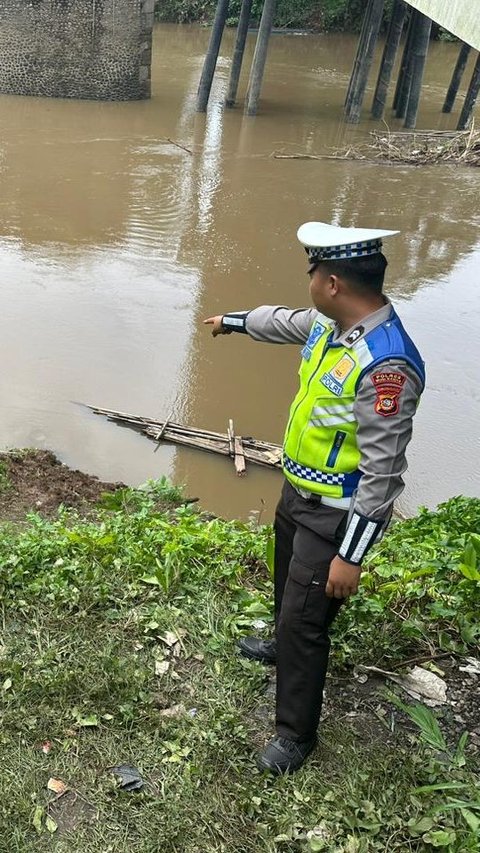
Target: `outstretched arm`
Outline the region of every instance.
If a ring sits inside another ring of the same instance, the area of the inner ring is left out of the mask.
[[[214,337],[220,334],[228,334],[234,331],[247,334],[256,341],[283,344],[290,343],[303,345],[308,338],[312,326],[316,318],[320,316],[315,308],[291,309],[284,306],[261,306],[249,311],[233,312],[208,318],[204,323],[213,326],[212,333]]]

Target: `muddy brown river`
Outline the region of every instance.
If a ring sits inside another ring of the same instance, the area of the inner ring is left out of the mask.
[[[455,494],[480,495],[480,297],[479,174],[475,169],[435,166],[420,168],[325,160],[277,160],[271,153],[328,153],[336,146],[357,142],[376,124],[367,118],[357,129],[342,122],[342,106],[356,40],[349,36],[273,36],[261,110],[256,119],[245,119],[241,108],[223,110],[233,39],[231,31],[224,39],[208,115],[195,115],[195,95],[209,33],[205,28],[160,26],[155,31],[152,101],[123,104],[0,97],[0,241],[1,275],[0,346],[1,446],[52,448],[68,464],[106,479],[137,483],[166,474],[215,514],[244,518],[253,511],[270,520],[281,481],[280,473],[250,467],[247,478],[236,478],[231,462],[196,451],[155,445],[138,435],[93,416],[73,400],[223,431],[233,416],[237,432],[279,442],[297,380],[298,348],[257,344],[242,335],[213,339],[201,319],[212,314],[264,304],[309,305],[305,255],[295,238],[297,225],[313,218],[345,225],[401,229],[401,235],[388,241],[388,292],[427,361],[428,383],[416,420],[401,510],[411,514],[419,504],[433,505]],[[458,46],[434,42],[430,51],[418,127],[453,128],[458,112],[444,117],[440,111]]]

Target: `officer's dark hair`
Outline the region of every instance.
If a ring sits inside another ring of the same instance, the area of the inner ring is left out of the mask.
[[[386,267],[388,263],[382,252],[371,255],[352,259],[330,260],[324,260],[320,262],[321,269],[329,275],[334,275],[344,279],[353,289],[362,294],[375,293],[382,293]]]

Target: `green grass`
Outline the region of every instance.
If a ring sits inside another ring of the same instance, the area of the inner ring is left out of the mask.
[[[88,853],[263,853],[324,850],[332,853],[402,853],[439,850],[456,853],[478,850],[479,798],[464,739],[459,746],[441,741],[430,714],[406,709],[420,730],[417,739],[405,732],[398,743],[366,739],[352,727],[332,721],[322,727],[321,747],[303,771],[286,780],[264,777],[255,770],[254,753],[269,727],[255,716],[266,680],[263,668],[234,654],[234,640],[257,619],[271,619],[271,579],[264,561],[270,529],[204,518],[188,506],[177,506],[181,496],[165,483],[151,483],[143,490],[125,490],[107,496],[95,522],[84,521],[62,510],[54,522],[32,516],[26,529],[4,528],[0,540],[0,588],[2,595],[0,662],[0,853],[47,851]],[[480,502],[459,499],[394,528],[372,559],[365,577],[365,590],[344,612],[337,634],[336,663],[390,661],[423,648],[427,640],[470,650],[476,643],[474,608],[478,600],[478,541],[471,532],[479,528]],[[141,794],[122,793],[109,768],[122,762],[137,766],[147,784]],[[63,779],[72,791],[56,801],[46,787],[49,777]],[[446,781],[462,787],[439,790]],[[178,705],[173,717],[161,713]],[[416,630],[401,628],[410,619]]]

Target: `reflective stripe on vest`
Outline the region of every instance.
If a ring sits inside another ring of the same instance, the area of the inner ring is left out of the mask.
[[[354,411],[356,390],[364,372],[389,359],[397,359],[410,363],[424,383],[424,370],[421,358],[393,309],[389,319],[349,347],[332,342],[333,329],[317,320],[313,325],[302,355],[300,370],[300,388],[292,404],[284,441],[283,467],[285,476],[294,486],[331,498],[349,498],[357,488],[361,475],[359,468],[360,456],[356,440],[357,426]]]

